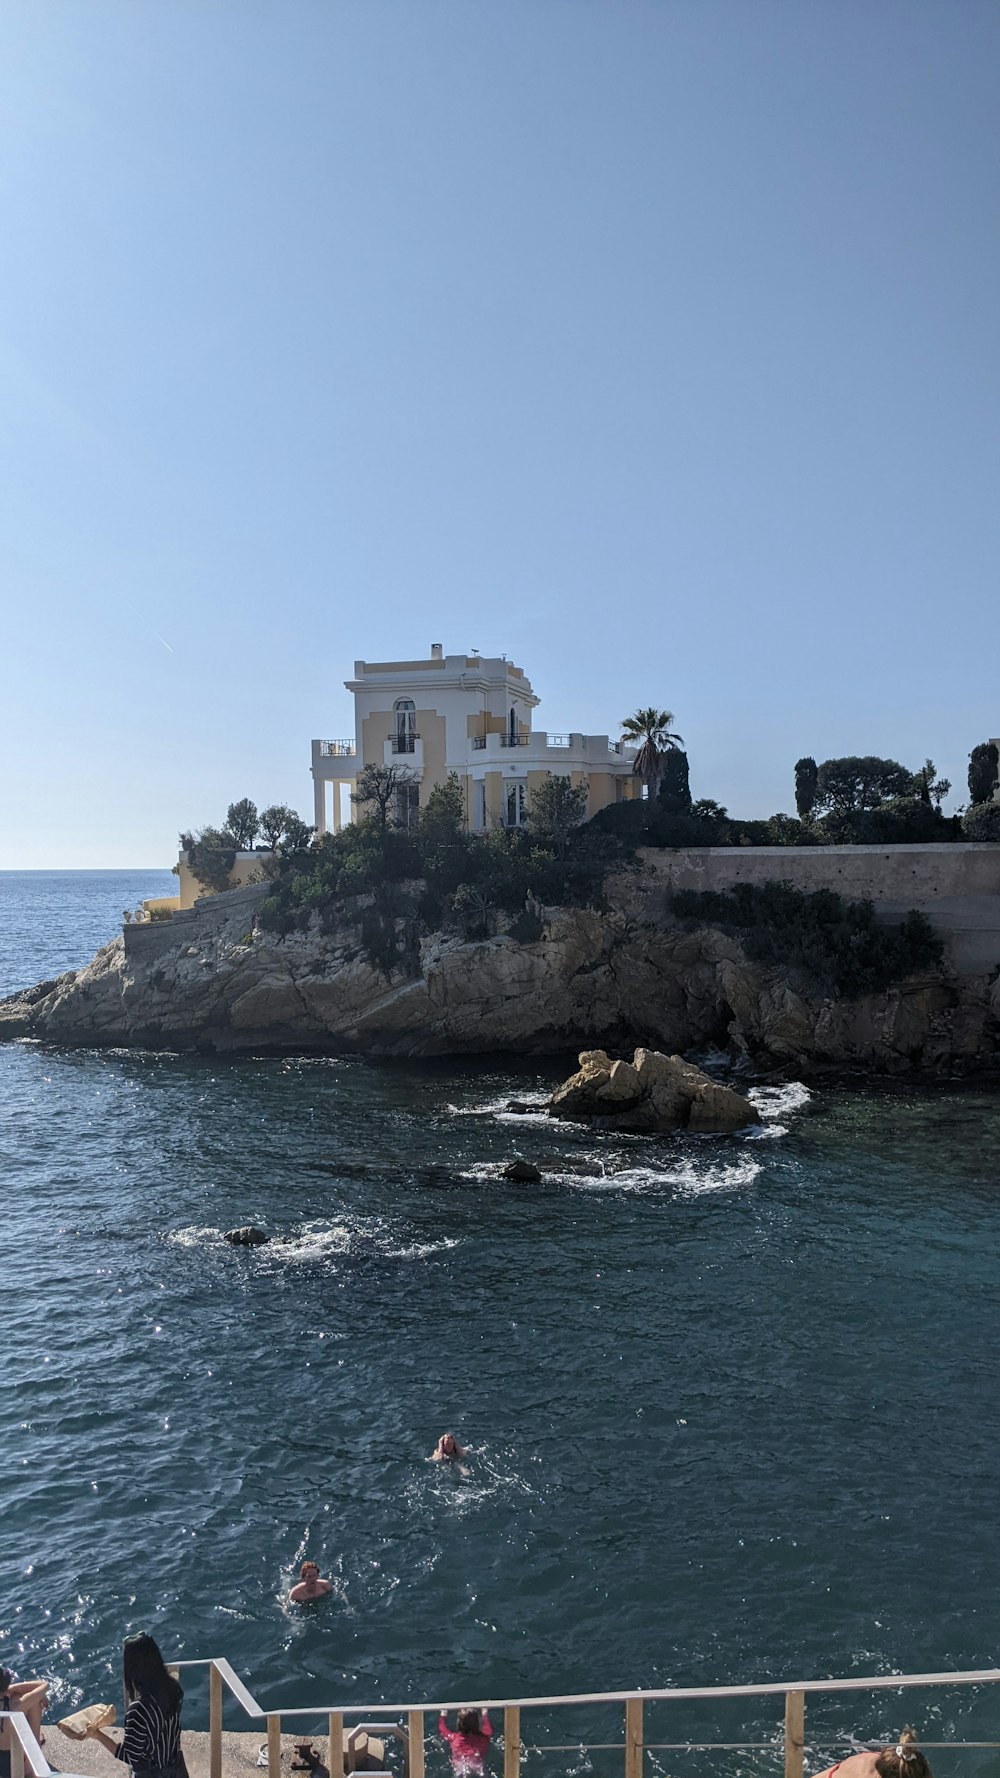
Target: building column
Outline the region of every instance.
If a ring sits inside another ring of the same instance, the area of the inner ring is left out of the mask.
[[[322,835],[327,831],[326,814],[326,780],[317,776],[314,780],[314,817],[317,834]]]
[[[340,833],[342,825],[342,784],[340,780],[335,780],[333,786],[333,826],[332,830],[335,835]]]

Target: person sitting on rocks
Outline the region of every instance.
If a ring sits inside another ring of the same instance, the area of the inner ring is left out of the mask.
[[[23,1713],[34,1736],[40,1744],[44,1739],[41,1727],[42,1714],[48,1699],[48,1689],[45,1683],[37,1680],[15,1681],[11,1672],[4,1667],[0,1667],[0,1710]],[[12,1732],[7,1718],[0,1720],[0,1778],[10,1778]]]
[[[450,1432],[446,1432],[440,1436],[432,1455],[432,1461],[450,1462],[459,1460],[467,1455],[467,1449],[459,1445],[454,1435]]]
[[[300,1581],[291,1588],[288,1596],[290,1601],[296,1603],[307,1603],[327,1595],[333,1591],[333,1583],[329,1580],[321,1577],[318,1564],[310,1560],[304,1560],[300,1566]]]
[[[479,1709],[469,1708],[458,1711],[456,1730],[448,1728],[446,1712],[440,1714],[438,1726],[439,1734],[448,1744],[454,1773],[481,1775],[484,1770],[484,1759],[493,1733],[488,1712],[484,1711],[481,1719]]]
[[[932,1778],[930,1768],[924,1755],[917,1749],[916,1736],[912,1728],[907,1727],[903,1731],[897,1744],[874,1751],[865,1751],[849,1756],[818,1774],[817,1778],[881,1778]]]

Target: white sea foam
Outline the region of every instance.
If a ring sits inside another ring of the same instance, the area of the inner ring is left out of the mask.
[[[809,1102],[812,1096],[808,1088],[802,1082],[792,1081],[773,1086],[760,1086],[749,1089],[747,1096],[765,1120],[780,1117],[800,1109]]]
[[[322,1262],[347,1256],[370,1254],[379,1258],[403,1261],[418,1261],[460,1245],[459,1237],[447,1237],[425,1242],[406,1240],[404,1231],[377,1219],[346,1216],[333,1221],[318,1219],[302,1224],[295,1230],[271,1238],[266,1247],[245,1249],[267,1259],[293,1264]],[[173,1244],[188,1248],[223,1244],[224,1230],[210,1225],[191,1225],[168,1232],[166,1239]]]
[[[628,1167],[594,1176],[581,1176],[577,1174],[551,1175],[561,1183],[586,1191],[612,1191],[633,1194],[665,1193],[678,1198],[691,1198],[709,1193],[740,1191],[752,1184],[762,1170],[762,1164],[748,1155],[732,1162],[708,1162],[689,1156],[669,1164]]]
[[[729,1162],[712,1161],[690,1153],[670,1160],[642,1165],[616,1167],[613,1160],[599,1154],[586,1155],[581,1167],[569,1168],[557,1161],[540,1163],[544,1184],[586,1192],[613,1192],[631,1194],[667,1194],[677,1197],[692,1197],[712,1192],[739,1191],[752,1184],[762,1170],[762,1164],[749,1153]],[[504,1184],[501,1162],[479,1162],[467,1168],[465,1178]]]
[[[189,1225],[169,1232],[165,1236],[168,1242],[183,1247],[191,1248],[203,1246],[207,1243],[218,1243],[222,1241],[223,1231],[213,1225]]]
[[[503,1123],[551,1126],[551,1121],[544,1109],[549,1097],[548,1092],[536,1092],[513,1093],[509,1091],[478,1104],[460,1107],[450,1103],[446,1108],[448,1115],[458,1117],[489,1117]],[[514,1112],[507,1109],[511,1102],[524,1104],[530,1108],[527,1112]]]
[[[272,1241],[267,1248],[268,1256],[292,1263],[314,1263],[350,1255],[358,1257],[369,1255],[382,1259],[406,1261],[421,1260],[459,1245],[458,1237],[446,1237],[430,1242],[407,1241],[400,1230],[375,1218],[345,1217],[332,1222],[318,1219],[303,1225],[295,1232]]]

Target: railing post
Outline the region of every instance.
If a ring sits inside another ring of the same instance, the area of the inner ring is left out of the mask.
[[[407,1762],[408,1778],[425,1778],[424,1714],[422,1710],[411,1710],[408,1714],[408,1737]]]
[[[209,1778],[222,1778],[222,1732],[223,1710],[223,1686],[222,1677],[213,1660],[209,1667],[209,1732],[210,1736],[209,1763]]]
[[[268,1714],[267,1719],[267,1746],[268,1778],[281,1778],[281,1719],[280,1714]]]
[[[625,1709],[625,1778],[642,1778],[643,1762],[643,1699],[640,1697],[627,1699]]]
[[[804,1764],[804,1711],[805,1697],[803,1691],[788,1691],[785,1695],[785,1721],[784,1725],[785,1759],[784,1766],[785,1778],[803,1778]]]
[[[507,1705],[504,1711],[504,1778],[519,1778],[520,1770],[521,1740],[520,1733],[520,1706]]]
[[[343,1714],[339,1712],[331,1712],[328,1716],[328,1758],[327,1763],[329,1778],[343,1778],[344,1770],[344,1753]]]

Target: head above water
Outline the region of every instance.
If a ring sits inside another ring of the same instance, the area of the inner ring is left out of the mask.
[[[932,1778],[930,1768],[923,1754],[919,1751],[914,1730],[908,1726],[902,1732],[897,1744],[883,1748],[876,1759],[876,1769],[881,1778]]]
[[[457,1440],[452,1432],[446,1432],[441,1435],[439,1442],[439,1447],[443,1454],[450,1456],[456,1455],[458,1450]]]
[[[478,1709],[469,1708],[460,1710],[457,1715],[457,1729],[460,1734],[473,1734],[480,1733],[480,1714]]]
[[[123,1649],[123,1678],[126,1703],[134,1702],[142,1696],[152,1698],[169,1715],[179,1710],[183,1694],[180,1683],[169,1674],[157,1644],[149,1634],[142,1633],[126,1639]]]
[[[317,1563],[307,1559],[302,1562],[300,1569],[300,1579],[308,1584],[319,1579],[319,1567]]]

